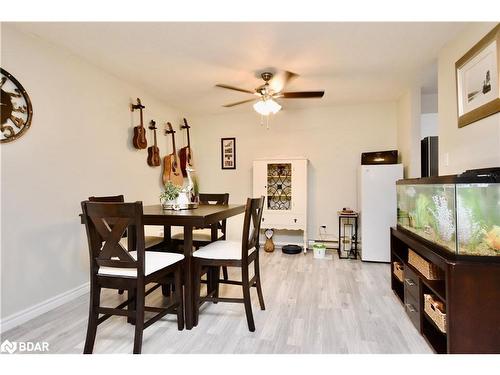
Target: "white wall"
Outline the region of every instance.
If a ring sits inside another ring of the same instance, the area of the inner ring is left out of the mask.
[[[175,124],[180,124],[181,114],[138,88],[127,84],[85,62],[64,50],[2,24],[1,65],[21,82],[31,97],[34,112],[32,126],[19,140],[1,146],[2,186],[1,231],[1,315],[2,319],[47,299],[76,287],[88,281],[88,253],[85,232],[79,220],[80,202],[91,195],[124,194],[128,201],[143,200],[145,204],[157,203],[160,189],[160,168],[151,168],[146,163],[147,152],[131,148],[132,127],[138,124],[138,113],[131,114],[128,105],[139,96],[146,107],[145,122],[153,118],[160,124],[167,120]],[[159,135],[159,147],[166,154],[167,138]]]
[[[468,169],[500,166],[500,114],[496,114],[462,128],[458,128],[455,73],[455,62],[460,58],[476,43],[494,27],[497,23],[474,23],[469,26],[441,50],[438,60],[439,130],[439,168],[440,174],[456,174]]]
[[[308,229],[310,238],[318,238],[318,225],[326,224],[328,233],[336,237],[337,227],[337,210],[343,207],[357,208],[357,175],[361,152],[396,149],[397,108],[395,102],[378,102],[376,103],[281,111],[271,119],[269,130],[260,125],[260,118],[250,106],[245,113],[232,113],[208,116],[200,116],[191,118],[195,167],[200,177],[200,187],[202,192],[230,192],[230,202],[240,203],[252,194],[252,160],[259,158],[282,156],[304,156],[309,159],[309,172]],[[221,137],[236,137],[237,163],[237,170],[221,170],[220,151],[220,141]],[[228,234],[230,238],[241,238],[241,218],[229,220]],[[292,237],[278,235],[275,240],[279,242],[288,242]]]
[[[397,106],[397,121],[398,125],[397,136],[397,142],[400,159],[404,166],[404,174],[405,178],[411,178],[420,177],[421,172],[420,157],[420,140],[421,128],[420,124],[421,118],[421,95],[419,87],[413,87],[404,92],[398,101]]]
[[[438,111],[438,95],[437,93],[435,94],[421,94],[421,113],[425,114],[430,113],[437,113]]]
[[[420,139],[422,139],[431,136],[438,136],[439,131],[438,128],[438,113],[422,113],[421,116],[421,120]]]

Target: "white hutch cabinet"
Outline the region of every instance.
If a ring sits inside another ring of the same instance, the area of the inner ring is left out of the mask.
[[[274,229],[299,230],[303,231],[303,241],[304,253],[307,249],[307,168],[308,160],[304,158],[287,158],[285,159],[277,159],[255,160],[253,163],[253,197],[264,196],[265,198],[264,209],[261,226],[262,229]]]

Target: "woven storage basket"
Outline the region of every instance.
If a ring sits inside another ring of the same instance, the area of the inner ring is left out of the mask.
[[[433,296],[429,294],[424,294],[424,311],[434,322],[437,326],[441,332],[446,333],[446,313],[441,312],[435,305]]]
[[[403,282],[403,271],[404,267],[402,263],[398,262],[393,262],[393,267],[394,271],[393,272],[396,277],[402,282]]]
[[[429,280],[442,280],[444,277],[444,272],[434,264],[426,260],[413,251],[414,250],[409,249],[408,256],[408,263],[417,269],[423,276]]]

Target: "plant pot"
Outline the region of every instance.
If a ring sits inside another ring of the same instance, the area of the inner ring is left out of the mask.
[[[162,201],[162,208],[165,210],[171,210],[175,209],[176,204],[176,200],[175,199],[173,200],[166,200]]]

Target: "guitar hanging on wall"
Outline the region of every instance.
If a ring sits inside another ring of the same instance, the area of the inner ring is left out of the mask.
[[[181,126],[181,129],[186,129],[187,133],[187,146],[184,147],[179,150],[180,164],[183,177],[187,177],[186,167],[193,167],[192,158],[192,152],[190,146],[190,135],[189,131],[190,127],[188,124],[186,119],[184,117],[183,122],[184,120],[184,125]]]
[[[149,166],[153,167],[160,166],[161,162],[159,153],[159,149],[157,146],[156,124],[154,120],[151,120],[150,124],[149,129],[153,130],[154,134],[154,145],[149,147],[148,148],[148,155],[147,162]]]
[[[137,109],[141,110],[140,111],[140,125],[134,127],[133,145],[137,149],[145,149],[147,146],[146,131],[143,125],[143,109],[146,108],[142,104],[139,98],[137,98],[137,104],[131,104],[131,110],[132,112]]]
[[[165,131],[165,135],[172,134],[172,153],[164,157],[164,162],[162,179],[164,184],[170,181],[175,185],[182,186],[184,181],[180,167],[177,157],[175,142],[175,132],[172,128],[172,126],[168,121],[167,125],[167,129]]]

